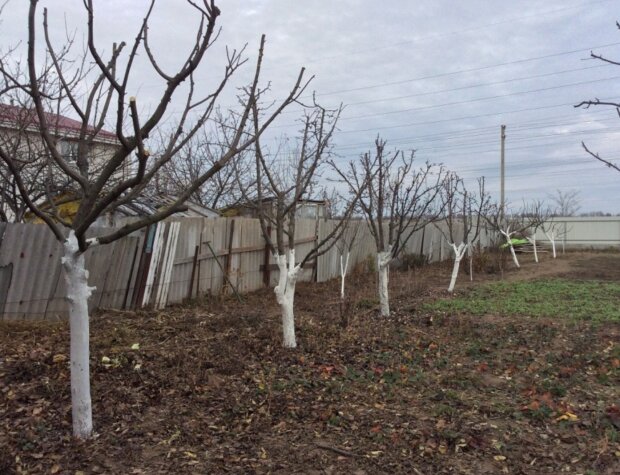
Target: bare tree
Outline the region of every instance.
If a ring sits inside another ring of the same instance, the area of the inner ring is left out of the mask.
[[[198,188],[211,179],[235,156],[252,146],[283,109],[298,99],[306,84],[302,68],[289,95],[275,106],[260,124],[250,128],[264,90],[259,85],[265,40],[263,35],[251,84],[239,92],[241,110],[230,114],[227,126],[233,129],[232,139],[214,163],[191,183],[175,202],[151,215],[93,238],[86,238],[90,228],[100,215],[132,200],[142,192],[158,173],[207,121],[216,107],[217,101],[232,75],[245,63],[241,51],[229,50],[222,76],[212,92],[199,97],[193,77],[217,35],[216,24],[220,11],[213,0],[187,1],[186,5],[193,10],[198,23],[194,42],[177,72],[164,71],[150,46],[150,20],[154,7],[152,0],[132,44],[115,44],[106,60],[96,45],[94,1],[85,0],[87,50],[73,62],[67,60],[67,45],[62,46],[59,54],[51,41],[48,29],[48,11],[44,9],[42,31],[46,46],[43,64],[51,66],[38,73],[36,69],[40,62],[36,39],[41,30],[37,25],[37,0],[31,0],[28,18],[28,41],[26,77],[15,77],[5,56],[0,64],[0,71],[9,77],[10,86],[27,94],[36,112],[38,135],[47,161],[54,164],[71,182],[79,207],[71,221],[60,216],[53,198],[36,203],[29,194],[16,159],[5,149],[0,146],[0,157],[15,180],[22,198],[33,213],[47,224],[55,236],[64,246],[63,267],[65,274],[70,313],[72,414],[74,434],[81,438],[90,437],[93,429],[89,371],[89,321],[87,301],[93,289],[88,285],[83,253],[91,246],[107,244],[183,209],[184,203]],[[154,75],[161,80],[163,92],[150,113],[140,113],[136,97],[127,98],[138,54],[148,62]],[[52,125],[48,113],[66,108],[79,120],[80,126],[76,133],[77,148],[74,161],[70,162],[63,155]],[[155,136],[176,92],[185,92],[180,117],[162,152],[156,157],[152,156],[147,146],[148,137]],[[94,173],[90,166],[90,151],[108,123],[113,124],[116,143],[113,153],[101,168]],[[56,95],[47,94],[50,85],[55,85]]]
[[[454,264],[448,291],[452,293],[454,289],[461,261],[467,252],[471,255],[471,248],[478,238],[483,227],[483,217],[487,215],[490,204],[490,196],[486,193],[484,178],[477,179],[478,189],[473,193],[467,190],[462,179],[452,172],[446,178],[441,187],[441,194],[443,205],[444,223],[436,223],[436,227],[440,230],[454,251]]]
[[[221,127],[214,130],[208,130],[204,128],[188,141],[182,149],[167,163],[163,166],[161,176],[157,178],[151,191],[157,194],[162,193],[174,195],[179,195],[215,164],[228,147],[231,139],[229,128]],[[201,186],[190,196],[191,200],[203,206],[215,209],[234,205],[240,202],[242,196],[234,174],[226,170],[222,170]],[[238,172],[238,176],[246,181],[251,175],[251,161],[247,160],[240,154],[231,160]],[[220,115],[216,123],[226,124],[226,119]],[[249,184],[242,184],[247,188]]]
[[[567,234],[569,229],[566,224],[566,222],[558,222],[550,217],[546,219],[541,223],[540,228],[545,235],[549,241],[552,247],[552,255],[554,259],[557,258],[557,254],[556,245],[558,239],[565,238]]]
[[[273,151],[263,147],[259,139],[255,144],[255,173],[253,184],[250,188],[241,187],[248,206],[253,207],[257,214],[261,225],[263,235],[272,253],[279,270],[278,283],[274,290],[282,314],[283,346],[287,348],[295,348],[297,344],[295,333],[294,306],[295,287],[301,271],[307,262],[318,257],[329,250],[337,240],[347,220],[341,220],[326,237],[316,241],[310,250],[303,256],[296,256],[295,241],[297,220],[304,204],[303,200],[311,197],[318,171],[326,162],[329,157],[331,141],[341,109],[330,111],[315,104],[314,107],[305,107],[300,136],[294,147],[289,147],[286,139]],[[258,108],[254,107],[253,114],[254,126],[258,130],[259,118]],[[347,206],[346,216],[350,215],[354,200]]]
[[[537,260],[537,253],[535,237],[535,230],[539,228],[546,218],[548,214],[545,212],[541,202],[535,202],[529,205],[525,203],[522,208],[516,212],[504,211],[497,205],[492,205],[487,213],[486,220],[489,227],[504,238],[505,242],[504,246],[509,248],[514,263],[517,268],[521,267],[515,251],[513,239],[520,237],[533,243],[536,262]]]
[[[532,244],[534,257],[536,263],[539,263],[538,255],[538,251],[536,238],[536,234],[539,229],[543,229],[544,224],[548,221],[552,213],[550,208],[545,206],[542,201],[535,201],[523,207],[522,213],[523,219],[529,222],[529,226],[525,233],[525,237],[530,244]]]
[[[346,220],[342,234],[335,244],[338,251],[340,263],[341,286],[340,295],[341,301],[345,301],[345,281],[348,270],[350,257],[352,251],[359,234],[361,226],[364,224],[361,220],[350,218]]]
[[[601,100],[598,98],[587,100],[580,102],[573,107],[587,109],[593,106],[597,106],[601,105],[615,108],[619,117],[620,117],[620,102],[612,100]],[[620,173],[620,166],[619,166],[608,159],[603,158],[599,153],[592,151],[582,140],[582,146],[589,155],[609,167],[614,169]],[[590,53],[591,58],[613,65],[620,66],[620,60],[613,60],[603,56],[603,55],[592,52]],[[620,22],[616,21],[616,26],[620,31]]]
[[[555,194],[548,196],[554,205],[554,209],[551,212],[553,216],[567,217],[570,216],[576,216],[581,207],[580,204],[579,190],[568,190],[564,192],[560,189],[557,189]]]
[[[381,315],[386,316],[390,315],[388,290],[389,278],[389,265],[403,250],[414,233],[439,217],[441,210],[440,202],[437,198],[445,175],[442,167],[427,163],[418,168],[415,167],[413,150],[407,154],[398,150],[391,153],[386,151],[386,142],[378,137],[375,142],[375,151],[365,153],[358,162],[350,162],[346,168],[337,172],[352,192],[360,196],[359,205],[367,221],[377,249],[377,266]]]

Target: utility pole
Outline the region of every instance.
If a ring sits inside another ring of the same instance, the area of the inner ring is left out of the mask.
[[[500,186],[500,214],[501,220],[502,222],[504,217],[505,203],[505,142],[506,136],[505,132],[506,128],[506,125],[501,125],[501,132],[500,136],[501,140],[501,152],[500,175],[501,179]]]

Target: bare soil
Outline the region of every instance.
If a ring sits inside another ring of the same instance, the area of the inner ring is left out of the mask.
[[[513,317],[450,315],[432,318],[420,310],[425,301],[443,294],[449,278],[449,264],[391,274],[392,317],[377,317],[374,275],[358,273],[347,282],[350,296],[344,312],[338,302],[339,282],[300,284],[296,300],[298,349],[282,350],[278,309],[271,289],[245,296],[242,304],[229,297],[160,311],[100,312],[92,318],[92,387],[96,438],[80,442],[71,437],[67,324],[3,323],[0,333],[0,473],[138,474],[175,473],[373,474],[382,473],[429,474],[533,474],[547,473],[620,474],[620,325]],[[505,279],[561,278],[620,281],[620,254],[572,253],[553,260],[546,254],[537,266],[525,255],[522,270],[507,269]],[[495,274],[477,274],[471,284],[462,273],[457,289],[500,278]]]

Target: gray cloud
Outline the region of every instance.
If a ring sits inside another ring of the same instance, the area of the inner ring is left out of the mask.
[[[249,62],[232,86],[243,84],[249,76],[261,32],[268,36],[264,79],[272,82],[273,97],[284,96],[302,65],[316,78],[311,85],[324,105],[348,104],[335,137],[335,150],[342,161],[353,159],[369,148],[378,133],[395,146],[417,149],[420,159],[441,162],[469,179],[484,174],[492,191],[499,191],[499,126],[507,124],[507,197],[515,204],[524,199],[542,198],[557,188],[580,190],[584,209],[620,212],[620,176],[589,158],[581,148],[581,140],[608,157],[619,160],[620,121],[614,111],[601,109],[579,110],[571,106],[582,100],[595,97],[619,98],[620,82],[620,67],[583,68],[600,65],[588,59],[588,48],[620,42],[620,33],[615,26],[618,1],[546,1],[523,0],[507,2],[431,0],[410,1],[310,0],[234,0],[220,1],[222,34],[197,80],[206,91],[222,74],[224,47],[242,48],[247,42]],[[151,31],[153,46],[164,68],[178,66],[193,39],[196,15],[180,0],[158,1]],[[97,42],[109,52],[113,41],[131,41],[147,1],[98,1]],[[63,40],[65,17],[70,29],[80,29],[84,19],[80,0],[42,1],[50,10],[54,39]],[[0,44],[4,46],[25,40],[26,2],[11,0],[3,16]],[[138,76],[132,84],[144,110],[149,110],[162,85],[141,61]],[[294,131],[295,113],[284,114],[271,135]],[[597,49],[611,57],[620,58],[620,45]],[[234,104],[234,87],[221,99],[224,105]],[[586,51],[527,61],[531,58],[582,49]],[[512,64],[447,75],[442,74],[508,63]],[[172,103],[171,121],[180,105]]]

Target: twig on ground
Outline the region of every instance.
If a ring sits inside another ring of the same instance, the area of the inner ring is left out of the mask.
[[[336,447],[320,441],[316,441],[315,444],[317,447],[322,449],[331,451],[343,456],[350,457],[357,457],[358,455],[350,451]]]

